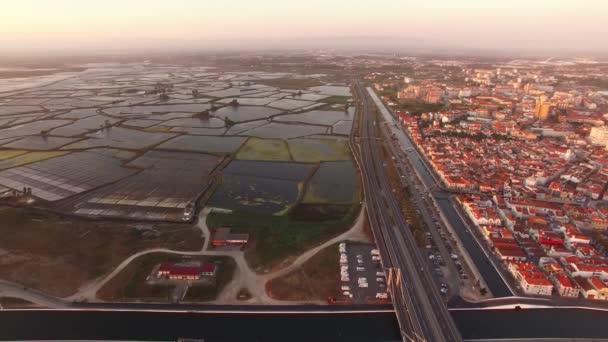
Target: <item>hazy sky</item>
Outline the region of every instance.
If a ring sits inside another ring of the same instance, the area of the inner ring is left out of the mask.
[[[386,45],[394,41],[395,46],[450,47],[481,49],[515,48],[535,50],[608,51],[608,0],[0,0],[0,45],[4,51],[61,50],[81,49],[86,50],[158,48],[187,48],[202,49],[216,47],[311,47],[318,41],[320,47],[367,44],[375,37],[385,37],[379,41]]]

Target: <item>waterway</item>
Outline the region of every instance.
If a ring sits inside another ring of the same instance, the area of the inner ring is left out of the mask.
[[[178,338],[199,338],[208,342],[223,341],[400,341],[396,318],[392,312],[357,313],[255,313],[247,314],[172,312],[100,311],[8,311],[0,311],[0,340],[109,340],[174,341]],[[551,338],[574,338],[601,339],[608,338],[608,312],[582,309],[525,309],[521,310],[451,310],[452,315],[465,340],[488,339]]]

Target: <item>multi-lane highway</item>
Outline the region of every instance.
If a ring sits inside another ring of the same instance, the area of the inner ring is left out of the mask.
[[[441,214],[447,219],[481,275],[494,297],[506,297],[513,296],[514,292],[499,271],[493,260],[484,249],[479,241],[475,238],[475,234],[468,227],[449,198],[450,194],[439,187],[438,182],[409,138],[399,126],[389,125],[402,147],[413,168],[414,168],[426,190],[431,192]],[[397,120],[393,113],[389,112],[377,95],[372,91],[370,94],[372,99],[379,108],[382,115],[387,122],[396,124]]]
[[[355,86],[357,97],[361,104],[360,119],[360,151],[354,154],[360,164],[371,226],[383,259],[384,266],[389,269],[389,282],[393,302],[404,340],[421,341],[461,341],[459,333],[449,314],[444,302],[437,290],[425,259],[421,254],[413,235],[404,218],[396,200],[384,169],[385,164],[381,158],[381,141],[379,141],[375,118],[375,108],[365,88],[358,82]]]

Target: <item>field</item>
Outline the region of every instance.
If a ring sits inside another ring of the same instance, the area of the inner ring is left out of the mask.
[[[347,140],[329,139],[314,139],[302,138],[300,139],[291,139],[288,143],[290,153],[294,161],[299,162],[305,162],[316,163],[320,161],[340,161],[349,160],[351,156],[350,149]]]
[[[315,221],[296,220],[291,215],[279,216],[258,215],[238,212],[228,214],[213,212],[207,217],[207,223],[210,228],[225,227],[230,227],[236,232],[245,232],[253,234],[252,244],[248,247],[245,254],[248,262],[254,269],[267,269],[277,265],[287,257],[298,254],[324,241],[349,229],[357,215],[359,206],[351,206],[349,211],[340,218],[335,220]]]
[[[340,285],[338,244],[334,244],[320,251],[305,263],[298,270],[278,278],[272,280],[266,285],[269,295],[274,298],[281,300],[297,301],[318,300],[326,300],[330,297],[338,297],[340,294],[339,287]]]
[[[52,295],[61,297],[71,295],[83,284],[105,274],[131,254],[149,248],[162,247],[180,250],[199,250],[202,246],[200,229],[189,225],[128,223],[67,218],[43,211],[32,209],[23,209],[1,208],[0,213],[0,265],[0,279],[16,282]]]
[[[1,297],[0,295],[0,306],[4,308],[23,308],[40,307],[36,304],[35,304],[23,299],[11,297]]]
[[[97,294],[98,298],[108,301],[136,301],[166,302],[170,301],[170,296],[174,286],[152,285],[146,284],[146,279],[156,265],[163,262],[204,261],[213,262],[218,264],[217,285],[213,287],[196,286],[189,288],[185,299],[189,301],[204,301],[213,300],[221,290],[232,278],[235,267],[234,259],[227,257],[186,257],[177,255],[162,253],[152,253],[140,257],[131,262],[126,268],[104,285]]]
[[[249,138],[245,144],[240,148],[236,155],[236,159],[247,160],[256,160],[287,161],[291,160],[288,147],[286,142],[282,140]]]

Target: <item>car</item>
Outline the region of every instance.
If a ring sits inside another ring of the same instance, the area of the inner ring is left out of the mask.
[[[368,288],[368,283],[360,283],[357,285],[361,288]]]
[[[448,288],[449,286],[445,283],[441,283],[440,287],[441,285],[441,288]]]
[[[377,272],[376,271],[376,276],[384,276],[384,272],[379,272],[381,271]]]
[[[381,260],[380,256],[372,256],[372,261],[379,261]]]
[[[346,285],[342,285],[344,286],[341,286],[341,290],[344,291],[350,291],[350,286]]]
[[[388,294],[385,292],[380,292],[382,293],[377,293],[376,296],[377,299],[386,299],[388,298]]]
[[[446,295],[448,293],[448,289],[446,288],[441,288],[440,292],[442,293],[440,294]]]
[[[357,267],[356,270],[360,272],[364,272],[365,270],[365,268],[363,267]]]
[[[377,276],[376,281],[380,283],[386,282],[385,281],[384,277],[378,277]]]

